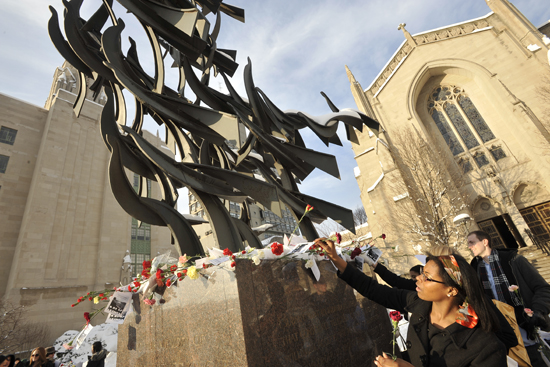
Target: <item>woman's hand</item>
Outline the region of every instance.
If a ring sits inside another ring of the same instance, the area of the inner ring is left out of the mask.
[[[344,272],[347,265],[346,261],[344,260],[337,254],[334,242],[325,238],[317,238],[314,243],[322,247],[325,251],[327,255],[338,269],[340,272]]]
[[[383,356],[377,356],[374,362],[377,367],[414,367],[413,365],[399,358],[395,360],[394,359],[383,352]]]

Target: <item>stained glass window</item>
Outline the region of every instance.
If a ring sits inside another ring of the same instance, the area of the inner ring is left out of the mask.
[[[480,153],[480,154],[474,156],[474,159],[476,163],[480,168],[490,163],[488,159],[484,153]]]
[[[506,155],[502,148],[500,147],[496,147],[498,148],[491,149],[491,153],[495,160],[497,161],[501,159],[506,157]]]
[[[453,155],[461,154],[464,150],[458,141],[454,133],[448,124],[442,112],[437,110],[433,110],[432,114],[432,118],[433,118],[439,130],[450,149]]]
[[[475,137],[472,132],[455,105],[450,103],[446,103],[444,107],[445,111],[454,125],[465,144],[468,149],[471,149],[479,145],[479,143]]]
[[[458,98],[458,102],[460,106],[482,139],[484,143],[496,138],[472,102],[469,97],[462,95]]]
[[[459,164],[461,166],[463,173],[467,173],[473,170],[472,164],[471,164],[470,160],[465,159],[465,160],[460,161]]]

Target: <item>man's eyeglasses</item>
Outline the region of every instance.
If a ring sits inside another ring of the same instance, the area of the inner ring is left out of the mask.
[[[446,284],[444,282],[436,280],[430,278],[422,271],[418,277],[416,277],[422,279],[422,281],[428,281],[442,284]]]

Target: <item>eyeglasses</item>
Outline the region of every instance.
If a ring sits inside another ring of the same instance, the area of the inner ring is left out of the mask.
[[[428,277],[424,272],[423,270],[417,278],[423,279],[421,280],[423,281],[428,281],[442,284],[446,284],[444,282],[436,280],[429,278]]]

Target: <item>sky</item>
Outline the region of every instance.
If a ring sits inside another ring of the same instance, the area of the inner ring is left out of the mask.
[[[221,30],[217,42],[218,48],[236,49],[239,66],[231,81],[240,94],[245,96],[242,73],[250,57],[255,85],[263,90],[281,110],[295,109],[314,115],[321,115],[331,112],[320,93],[324,91],[339,108],[356,108],[345,69],[346,64],[363,88],[367,88],[404,40],[404,34],[396,28],[401,23],[406,23],[408,32],[414,34],[484,16],[491,11],[485,0],[442,1],[438,0],[350,0],[343,2],[320,0],[305,0],[294,2],[267,0],[260,1],[228,0],[227,3],[245,9],[246,23],[241,23],[227,16],[222,17]],[[42,107],[49,93],[55,68],[64,62],[49,39],[47,25],[50,15],[48,5],[54,6],[61,15],[63,8],[61,0],[20,0],[3,3],[0,15],[0,92]],[[308,148],[336,155],[342,179],[334,178],[316,169],[300,186],[301,192],[353,209],[361,205],[360,192],[352,170],[356,165],[350,143],[346,141],[342,124],[339,131],[344,147],[332,145],[328,148],[306,128],[301,131]],[[127,26],[123,33],[123,50],[127,51],[129,35],[137,41],[140,59],[147,72],[153,75],[151,50],[142,27],[115,2],[115,14],[124,20]],[[512,0],[513,4],[537,27],[550,20],[550,10],[547,0]],[[101,4],[101,0],[84,0],[82,14],[85,19]],[[170,87],[177,84],[177,72],[168,69],[166,82]],[[222,91],[227,91],[220,81],[214,80],[210,85]],[[157,125],[149,122],[145,128],[156,134]],[[178,206],[186,209],[185,195]]]

